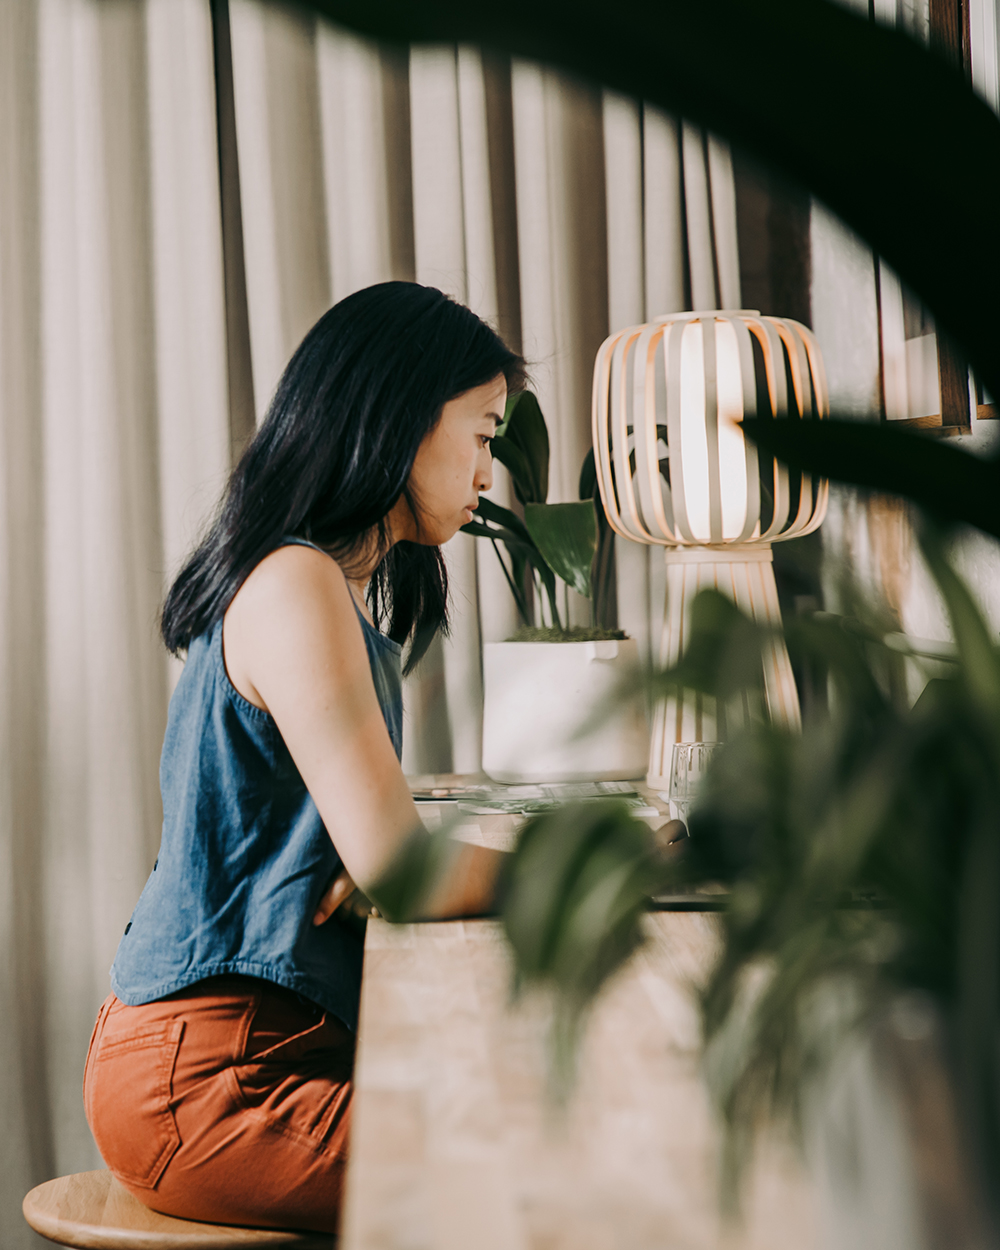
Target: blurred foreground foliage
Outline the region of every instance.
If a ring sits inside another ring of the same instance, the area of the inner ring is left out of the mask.
[[[707,1077],[728,1129],[723,1172],[732,1197],[756,1130],[768,1118],[800,1122],[803,1097],[850,1032],[873,1021],[902,990],[931,996],[944,1020],[966,1133],[986,1195],[995,1193],[1000,1165],[1000,654],[973,600],[948,563],[941,534],[925,528],[921,548],[947,607],[957,647],[953,662],[910,661],[925,666],[926,685],[914,704],[907,702],[902,641],[891,618],[848,591],[844,614],[819,613],[790,621],[784,631],[792,662],[830,692],[826,706],[818,700],[798,733],[752,718],[715,755],[691,823],[691,853],[682,870],[688,881],[716,880],[730,885],[723,952],[702,995]],[[677,669],[654,679],[660,690],[677,681],[729,703],[759,683],[760,656],[770,639],[716,592],[705,592],[696,603],[695,637]]]
[[[692,818],[688,853],[680,863],[664,860],[647,825],[616,801],[572,804],[529,820],[507,865],[499,906],[514,956],[516,988],[540,985],[553,996],[552,1057],[556,1093],[563,1097],[571,1084],[575,1051],[588,1011],[606,983],[642,942],[642,916],[654,894],[712,883],[728,886],[721,955],[701,993],[706,1075],[726,1127],[722,1188],[732,1205],[759,1126],[776,1119],[800,1127],[804,1096],[849,1034],[871,1022],[903,990],[932,997],[945,1024],[966,1134],[986,1195],[993,1195],[1000,1167],[1000,652],[969,593],[952,570],[939,531],[924,529],[923,553],[946,604],[956,642],[955,659],[930,661],[907,651],[890,615],[844,586],[845,611],[795,618],[783,628],[790,656],[829,697],[815,700],[799,734],[770,723],[761,711],[762,655],[775,639],[716,591],[703,591],[694,602],[690,643],[676,668],[647,676],[653,697],[683,685],[729,708],[730,738],[714,756]],[[395,919],[416,915],[448,857],[446,832],[412,843],[393,875]],[[912,706],[906,696],[906,660],[925,667],[926,685]]]
[[[570,1089],[580,1034],[587,1012],[608,980],[642,943],[641,918],[650,898],[670,876],[655,849],[649,826],[631,815],[628,806],[619,800],[567,803],[556,811],[536,816],[526,824],[508,864],[501,892],[503,924],[514,954],[515,992],[534,984],[552,992],[551,1069],[553,1091],[561,1101]]]

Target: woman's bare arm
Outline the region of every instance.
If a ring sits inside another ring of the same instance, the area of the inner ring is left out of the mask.
[[[349,874],[365,893],[370,893],[408,837],[422,825],[388,734],[371,677],[366,647],[350,591],[337,564],[312,548],[291,545],[274,552],[258,565],[232,601],[224,622],[224,655],[231,682],[248,701],[272,714]],[[427,914],[438,917],[481,913],[491,907],[503,854],[486,848],[463,845],[447,878],[430,901]]]

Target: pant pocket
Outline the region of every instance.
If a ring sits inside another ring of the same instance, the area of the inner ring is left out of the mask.
[[[185,1022],[170,1019],[109,1035],[107,1027],[94,1041],[86,1070],[85,1102],[90,1126],[99,1150],[110,1170],[122,1181],[145,1188],[154,1188],[181,1142],[170,1102],[174,1069]]]

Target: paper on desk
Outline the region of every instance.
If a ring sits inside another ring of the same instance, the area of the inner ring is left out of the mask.
[[[554,810],[568,800],[561,798],[531,798],[496,800],[487,803],[460,801],[459,806],[462,811],[480,815],[489,815],[498,813],[532,815]],[[622,800],[630,808],[631,814],[639,818],[654,817],[661,814],[659,810],[645,802],[640,796],[630,797],[622,795]]]

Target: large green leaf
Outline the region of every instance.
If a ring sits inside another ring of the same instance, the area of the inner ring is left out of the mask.
[[[532,544],[524,541],[514,532],[503,526],[488,526],[482,523],[472,522],[461,526],[462,531],[472,536],[497,541],[503,542],[509,550],[517,549],[525,554],[533,550]]]
[[[580,473],[578,494],[580,499],[599,499],[599,494],[594,450],[591,448],[587,453],[582,464]]]
[[[547,62],[710,127],[816,194],[884,256],[964,349],[991,392],[1000,396],[1000,300],[1000,231],[996,226],[1000,189],[1000,120],[947,62],[900,31],[886,28],[829,0],[627,0],[612,15],[594,0],[511,0],[499,7],[460,0],[311,0],[314,8],[366,34],[397,41],[468,42]]]
[[[593,567],[593,616],[596,624],[610,628],[616,627],[618,623],[617,605],[615,591],[616,580],[615,535],[608,521],[599,490],[594,451],[592,447],[586,454],[581,469],[578,492],[580,500],[593,499],[598,523],[598,538],[597,553]]]
[[[831,479],[904,496],[946,520],[965,522],[1000,537],[1000,471],[996,464],[915,431],[894,428],[890,425],[846,420],[816,422],[758,419],[744,421],[743,428],[752,439],[785,463]]]
[[[530,545],[532,541],[528,531],[523,522],[509,509],[497,504],[484,496],[480,496],[478,505],[474,515],[475,519],[484,521],[504,527],[512,532],[523,542]]]
[[[516,497],[522,502],[536,501],[537,484],[535,471],[528,458],[518,445],[509,438],[498,436],[491,441],[491,451],[494,459],[501,463],[509,472],[514,485]]]
[[[539,549],[534,536],[520,519],[511,511],[481,496],[474,521],[462,527],[463,531],[475,536],[504,542],[511,560],[511,571],[504,570],[525,624],[530,624],[523,594],[518,587],[522,585],[527,564],[531,565],[537,574],[549,604],[552,623],[557,626],[561,624],[558,608],[554,568]],[[529,508],[539,507],[543,509],[554,505],[528,505]]]
[[[462,525],[462,531],[476,537],[488,539],[492,544],[502,571],[507,581],[523,624],[529,627],[532,623],[525,592],[525,574],[534,550],[509,530],[501,526],[488,526],[479,522]],[[502,542],[506,548],[511,567],[507,568],[497,543]]]
[[[531,392],[525,391],[512,396],[508,403],[505,419],[492,443],[493,454],[511,471],[517,497],[521,503],[544,503],[547,497],[550,449],[547,427],[536,398]]]
[[[991,723],[998,749],[1000,753],[1000,656],[993,640],[993,632],[984,619],[971,593],[948,562],[941,537],[932,527],[924,525],[921,535],[921,550],[928,568],[937,584],[948,613],[961,667],[964,673],[971,702],[978,707],[987,723]]]
[[[461,846],[452,836],[459,818],[453,817],[443,821],[439,829],[429,832],[421,826],[410,834],[378,880],[369,888],[368,893],[385,918],[395,923],[411,922],[424,915],[434,893],[452,870]]]
[[[525,508],[525,524],[540,553],[555,574],[585,597],[591,597],[593,560],[597,549],[597,520],[593,502],[589,501],[555,504],[528,504]]]

